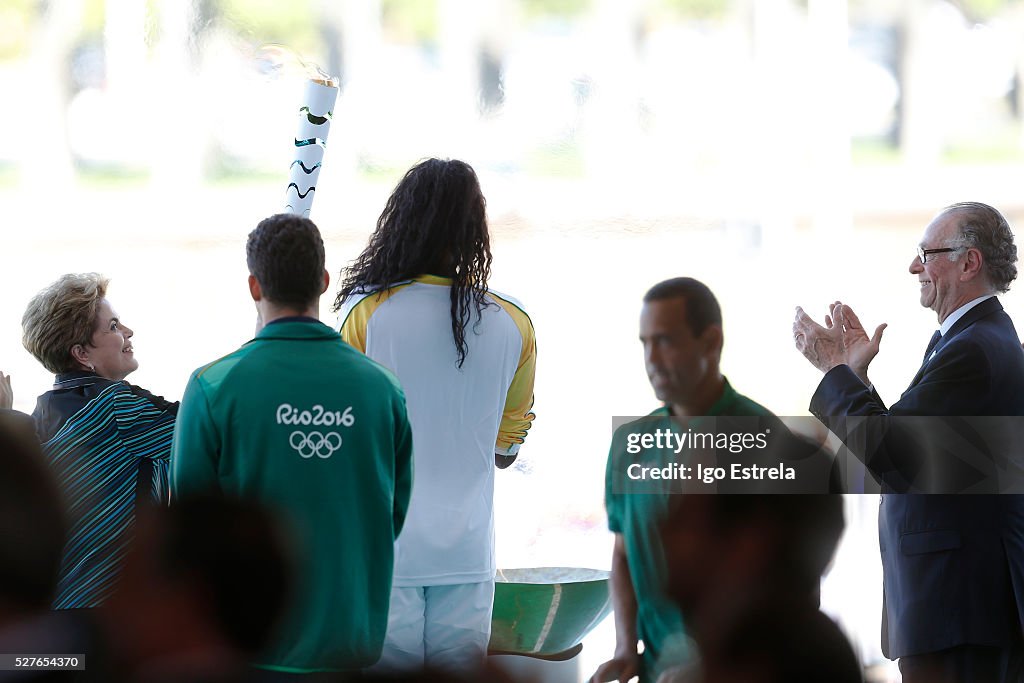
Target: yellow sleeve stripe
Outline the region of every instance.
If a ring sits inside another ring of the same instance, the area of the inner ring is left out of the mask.
[[[514,321],[522,337],[522,348],[517,369],[508,390],[499,432],[494,452],[504,455],[512,455],[516,453],[523,442],[535,416],[533,412],[537,349],[535,331],[531,320],[518,303],[507,297],[489,291],[491,296]]]
[[[339,333],[344,341],[365,354],[367,341],[367,330],[370,318],[379,306],[401,289],[413,283],[411,282],[403,282],[389,288],[362,294],[352,295],[360,298],[349,308],[347,314],[340,325]]]

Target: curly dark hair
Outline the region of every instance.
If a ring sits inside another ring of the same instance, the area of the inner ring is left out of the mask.
[[[983,255],[985,271],[988,281],[996,291],[1005,292],[1009,290],[1011,282],[1017,277],[1017,248],[1014,242],[1014,236],[1006,220],[999,211],[988,205],[978,202],[962,202],[946,207],[943,213],[956,213],[960,219],[958,222],[959,234],[953,241],[960,246],[979,249]]]
[[[466,329],[475,307],[478,321],[482,309],[489,305],[486,293],[492,258],[485,212],[485,203],[474,168],[462,161],[431,158],[416,164],[403,177],[390,196],[365,249],[353,263],[341,272],[341,283],[333,309],[337,312],[351,295],[371,289],[386,291],[401,282],[427,273],[451,278],[450,307],[452,333],[458,354],[458,367],[462,367],[467,354]]]
[[[255,277],[267,299],[277,304],[303,308],[318,300],[322,292],[325,257],[324,245],[319,231],[315,224],[307,218],[289,214],[276,214],[265,219],[249,234],[246,246],[247,265],[251,274]]]

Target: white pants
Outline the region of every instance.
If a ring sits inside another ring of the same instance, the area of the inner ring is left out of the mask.
[[[381,658],[370,670],[376,673],[390,673],[421,669],[425,666],[452,671],[475,671],[483,665],[490,636],[494,591],[494,581],[476,583],[418,587],[392,587],[386,637]]]

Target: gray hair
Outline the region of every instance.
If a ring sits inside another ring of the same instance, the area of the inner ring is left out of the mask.
[[[977,202],[960,202],[947,207],[942,213],[958,213],[958,236],[951,241],[951,245],[961,248],[974,248],[979,250],[983,257],[984,271],[987,281],[997,292],[1005,292],[1009,290],[1011,282],[1017,277],[1017,250],[1012,232],[1006,220],[1000,212],[991,206]]]

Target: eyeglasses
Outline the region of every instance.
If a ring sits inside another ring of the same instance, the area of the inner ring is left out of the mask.
[[[928,262],[928,256],[931,254],[945,253],[959,251],[964,247],[949,248],[949,247],[934,249],[925,249],[919,246],[917,249],[917,255],[921,262],[923,264]]]

